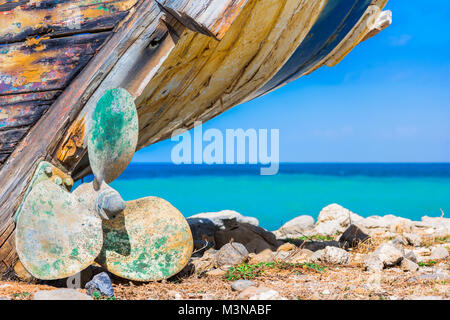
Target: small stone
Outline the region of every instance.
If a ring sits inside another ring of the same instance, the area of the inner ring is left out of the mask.
[[[33,281],[34,277],[27,271],[20,261],[19,261],[15,264],[14,269],[14,270],[16,274],[19,279],[25,282],[29,282]]]
[[[255,283],[249,280],[236,280],[238,281],[234,281],[231,285],[232,290],[240,292],[252,286],[255,286]]]
[[[409,244],[416,247],[420,247],[422,242],[421,236],[419,234],[413,233],[404,233],[403,235]]]
[[[11,300],[11,298],[9,297],[4,297],[0,296],[0,301],[4,301]]]
[[[35,293],[33,299],[36,300],[94,300],[89,296],[78,291],[74,289],[58,289],[56,290],[49,290],[39,291]]]
[[[414,272],[418,270],[419,269],[419,265],[416,263],[408,259],[404,258],[401,263],[401,267],[403,271],[412,272]]]
[[[294,238],[298,238],[312,230],[314,227],[314,218],[306,215],[302,215],[295,218],[291,220],[286,223],[278,230],[273,232],[277,237],[281,239]]]
[[[274,253],[269,249],[267,249],[262,252],[258,254],[250,254],[249,257],[249,263],[252,264],[266,263],[273,262],[275,257]]]
[[[412,251],[407,251],[404,256],[404,258],[408,259],[413,262],[416,263],[418,263],[418,260],[414,252]]]
[[[90,281],[86,284],[85,288],[90,296],[91,296],[95,293],[93,292],[97,292],[101,295],[99,296],[109,297],[113,297],[114,295],[114,290],[112,284],[112,282],[110,278],[106,272],[101,272],[103,273],[98,274]]]
[[[315,230],[317,234],[328,235],[334,235],[338,233],[342,233],[352,224],[357,223],[363,220],[363,218],[347,209],[337,204],[332,204],[322,209],[322,210],[319,214],[317,221]]]
[[[222,268],[216,268],[218,269],[213,269],[209,271],[206,272],[206,275],[211,276],[216,276],[214,277],[221,276],[222,276],[226,274],[226,271],[221,269]]]
[[[329,295],[332,293],[327,289],[321,292],[323,293],[321,294],[325,295]]]
[[[307,263],[311,262],[311,257],[313,254],[313,252],[307,249],[300,249],[300,250],[294,253],[294,255],[288,258],[287,262],[296,264]]]
[[[262,293],[270,290],[269,288],[261,286],[262,287],[251,286],[241,291],[238,297],[239,300],[244,300],[249,299],[249,298]]]
[[[431,255],[430,258],[432,260],[440,260],[445,259],[449,257],[449,254],[446,248],[440,246],[432,249]]]
[[[228,243],[219,250],[216,255],[216,262],[218,266],[233,265],[237,265],[243,263],[247,258],[249,254],[245,246],[239,243]]]
[[[281,300],[283,299],[280,294],[276,290],[270,289],[270,290],[262,292],[258,294],[254,295],[249,298],[249,300]]]
[[[323,250],[320,250],[314,253],[311,257],[312,260],[329,264],[333,264],[344,265],[348,264],[350,259],[350,254],[346,251],[342,249],[335,247],[327,247]]]
[[[389,242],[389,244],[391,244],[398,248],[398,249],[402,249],[403,247],[408,245],[408,241],[404,237],[400,236],[397,236],[397,237]]]
[[[201,273],[211,269],[215,265],[216,261],[216,257],[215,256],[217,252],[217,250],[211,248],[204,253],[202,257],[199,258],[195,258],[191,259],[191,262],[194,266],[196,274],[197,273]]]
[[[394,266],[400,263],[403,258],[404,255],[402,251],[400,250],[395,246],[391,244],[387,243],[388,244],[383,244],[377,248],[373,254],[381,261],[382,261],[384,266],[387,267]]]
[[[290,243],[286,243],[282,245],[277,249],[277,252],[283,251],[287,252],[292,251],[297,249],[297,248],[294,244]]]
[[[384,266],[383,262],[376,256],[372,254],[371,254],[367,257],[366,258],[364,263],[367,271],[374,272],[379,272],[383,270]]]
[[[274,261],[284,261],[290,257],[291,253],[286,251],[278,251],[274,256]]]

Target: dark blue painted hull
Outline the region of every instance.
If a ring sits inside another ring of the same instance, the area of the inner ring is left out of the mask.
[[[255,93],[253,97],[255,98],[280,87],[296,79],[313,68],[336,48],[358,22],[373,0],[330,0],[323,10],[317,21],[305,39],[293,55],[278,73],[265,85]]]

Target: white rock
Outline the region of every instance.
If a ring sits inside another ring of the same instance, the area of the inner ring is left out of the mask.
[[[437,246],[439,247],[434,247],[432,250],[430,258],[432,260],[438,260],[445,259],[450,256],[447,250],[447,249],[441,246]]]
[[[409,219],[404,218],[391,215],[387,215],[383,216],[371,216],[358,222],[358,226],[364,228],[368,233],[372,235],[378,233],[383,233],[388,231],[393,233],[397,233],[410,232],[413,226],[413,222]]]
[[[383,263],[385,267],[393,266],[398,264],[403,259],[404,253],[396,247],[390,244],[383,244],[377,248],[374,253],[374,255],[378,257]]]
[[[334,235],[337,233],[343,233],[352,223],[357,224],[365,219],[364,218],[337,204],[332,204],[324,208],[323,208],[318,217],[315,229],[316,234],[329,235]]]
[[[239,292],[244,290],[252,286],[255,286],[255,283],[249,280],[236,280],[238,281],[234,281],[231,285],[231,287],[233,291],[237,291]]]
[[[218,251],[215,256],[217,265],[221,267],[231,265],[237,265],[245,261],[249,254],[245,246],[239,243],[228,243],[219,250]]]
[[[380,271],[386,267],[391,267],[398,264],[403,260],[404,252],[392,244],[387,243],[379,246],[373,253],[369,254],[365,261],[365,265],[367,270],[372,271]]]
[[[390,227],[390,223],[389,219],[385,219],[384,217],[378,216],[371,216],[359,222],[360,225],[368,229],[387,229]]]
[[[421,246],[422,240],[420,234],[414,233],[404,233],[403,235],[406,240],[407,240],[410,245],[417,247]]]
[[[271,289],[257,294],[250,297],[249,300],[279,300],[283,299],[279,293],[278,291]]]
[[[259,220],[253,217],[248,217],[244,216],[237,212],[232,210],[222,210],[224,211],[216,212],[200,213],[192,216],[187,219],[207,219],[213,222],[217,226],[222,229],[225,229],[224,220],[230,220],[235,218],[237,222],[251,224],[257,226],[259,225]]]
[[[289,252],[283,251],[279,251],[275,253],[274,257],[274,261],[284,261],[290,257],[291,255],[291,253]]]
[[[405,258],[410,260],[415,263],[419,262],[418,261],[417,257],[414,252],[415,251],[406,251],[404,257]]]
[[[414,272],[418,270],[419,270],[419,265],[416,263],[408,259],[404,258],[401,263],[401,267],[403,271]]]
[[[413,230],[417,232],[424,233],[425,235],[437,237],[445,237],[450,235],[450,219],[442,217],[432,217],[424,216],[420,222],[413,222]]]
[[[73,289],[58,289],[56,290],[47,290],[39,291],[35,293],[33,299],[36,300],[93,300],[93,298],[88,295],[85,294]]]
[[[304,235],[309,235],[314,227],[314,218],[306,215],[302,215],[295,218],[291,220],[286,223],[279,229],[273,232],[277,238],[281,239],[294,238],[298,238]]]
[[[314,253],[311,251],[307,249],[300,249],[287,259],[286,261],[290,263],[298,264],[303,263],[307,263],[311,262],[311,258]]]
[[[315,228],[314,231],[315,234],[327,236],[334,236],[338,234],[343,233],[346,229],[347,228],[343,228],[339,221],[329,221],[318,224]]]
[[[315,252],[311,257],[312,260],[315,261],[331,264],[334,264],[345,265],[349,263],[351,255],[346,251],[340,248],[327,246],[325,249],[321,250]]]

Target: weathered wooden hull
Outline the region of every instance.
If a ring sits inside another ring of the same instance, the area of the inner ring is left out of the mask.
[[[187,0],[93,1],[46,1],[48,7],[36,7],[36,1],[0,2],[0,98],[0,167],[0,248],[0,272],[10,266],[15,260],[13,215],[21,201],[38,162],[46,159],[76,178],[81,178],[90,172],[85,140],[86,121],[100,97],[110,88],[121,87],[127,89],[136,101],[140,127],[138,149],[142,148],[170,137],[176,129],[191,129],[196,121],[207,121],[230,108],[268,92],[322,65],[332,65],[380,26],[377,19],[386,0],[199,0],[195,2]],[[37,20],[47,22],[36,27]]]

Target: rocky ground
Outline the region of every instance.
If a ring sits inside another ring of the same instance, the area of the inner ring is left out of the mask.
[[[450,247],[450,219],[425,217],[419,222],[393,216],[363,218],[338,205],[334,204],[322,209],[316,222],[310,216],[300,216],[287,223],[278,230],[270,232],[258,226],[258,220],[232,211],[199,214],[188,219],[194,238],[196,250],[189,264],[181,273],[170,279],[161,282],[140,284],[115,278],[94,265],[82,274],[84,290],[63,289],[66,285],[65,281],[53,282],[43,282],[32,279],[20,265],[3,276],[0,282],[0,299],[53,299],[57,298],[84,299],[210,299],[220,300],[245,299],[260,300],[277,299],[325,299],[366,299],[387,300],[420,299],[450,299],[449,251]]]

